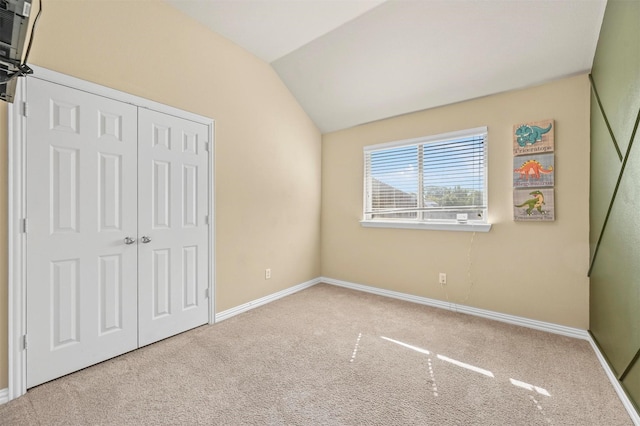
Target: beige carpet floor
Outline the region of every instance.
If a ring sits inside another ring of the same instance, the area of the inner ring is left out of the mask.
[[[588,342],[322,284],[211,326],[204,326],[29,390],[26,395],[0,406],[0,424],[7,425],[579,425],[632,425],[631,421],[608,380]]]

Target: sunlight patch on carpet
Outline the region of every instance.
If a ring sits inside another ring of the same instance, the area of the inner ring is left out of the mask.
[[[406,343],[395,340],[387,337],[381,336],[382,339],[392,342],[404,347],[411,349],[420,353],[426,354],[429,355],[430,353],[428,350],[413,346]]]
[[[351,356],[350,362],[352,362],[355,360],[357,353],[359,345],[362,335],[362,333],[359,333],[356,341],[354,349],[352,353],[352,358]]]
[[[494,374],[490,371],[472,365],[456,360],[452,359],[442,355],[437,355],[438,359],[451,363],[455,365],[484,375],[493,378]]]
[[[551,424],[552,422],[550,418],[548,417],[544,411],[544,410],[539,401],[537,401],[531,394],[530,397],[532,401],[543,417],[546,421],[547,423]]]
[[[550,397],[551,396],[549,392],[545,389],[520,381],[510,378],[510,382],[515,386],[523,388],[532,391],[536,390],[535,391],[540,394],[546,396]]]
[[[432,388],[433,395],[436,397],[438,396],[438,391],[437,386],[435,380],[432,363],[432,361],[431,357],[428,357],[428,365]]]

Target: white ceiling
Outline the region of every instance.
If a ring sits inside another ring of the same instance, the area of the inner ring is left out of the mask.
[[[402,114],[534,85],[590,70],[607,0],[165,0],[177,8],[271,64],[318,127],[324,133]]]

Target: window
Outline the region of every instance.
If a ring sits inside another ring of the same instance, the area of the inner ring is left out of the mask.
[[[487,222],[487,127],[468,130],[364,147],[365,174],[364,179],[364,205],[363,226],[401,227],[439,229],[488,231],[491,227]]]

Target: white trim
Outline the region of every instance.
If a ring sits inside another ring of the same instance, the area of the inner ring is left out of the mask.
[[[209,324],[215,324],[215,291],[216,287],[215,248],[215,225],[216,221],[215,208],[215,153],[215,121],[212,120],[208,126],[209,130],[208,150],[209,172],[208,180],[209,186],[209,197],[207,221],[208,225],[209,243],[209,258],[210,260],[208,268],[209,280],[208,294],[209,298]]]
[[[9,392],[8,388],[3,388],[5,389],[0,389],[0,405],[4,404],[8,402],[9,402]]]
[[[454,140],[474,136],[482,135],[486,138],[488,135],[488,126],[482,126],[476,128],[468,129],[421,137],[396,141],[388,142],[365,146],[363,149],[365,153],[368,152],[396,147],[422,144],[437,141],[443,141]]]
[[[467,314],[511,324],[552,333],[585,340],[588,340],[589,335],[586,330],[579,329],[512,315],[461,305],[404,293],[349,282],[325,277],[321,277],[320,282],[342,287],[397,299],[443,309],[455,312]]]
[[[619,398],[635,425],[640,426],[640,415],[636,410],[633,403],[625,391],[620,382],[615,375],[609,364],[591,335],[589,333],[587,339],[591,345],[601,365]]]
[[[26,332],[26,236],[22,231],[21,224],[26,212],[26,200],[25,185],[26,179],[25,154],[26,122],[21,114],[21,106],[26,97],[26,86],[22,78],[18,78],[14,102],[8,105],[8,220],[7,228],[8,238],[8,400],[12,400],[26,393],[26,353],[21,345],[22,337]]]
[[[321,282],[323,282],[319,277],[272,294],[246,303],[221,312],[217,314],[215,320],[216,323],[230,318],[234,316],[282,298],[308,288]]]
[[[379,220],[364,220],[360,221],[361,227],[380,228],[413,229],[424,230],[460,231],[473,232],[489,232],[493,224],[485,223],[434,223],[415,221],[411,222],[403,221],[384,221],[377,219]]]
[[[12,400],[26,393],[26,354],[21,345],[22,337],[26,332],[26,239],[20,225],[26,213],[26,168],[25,164],[26,122],[20,109],[26,98],[26,89],[25,78],[19,78],[17,82],[16,96],[13,104],[8,104],[8,293],[8,399]],[[208,321],[211,325],[215,320],[215,238],[214,181],[215,121],[210,118],[176,108],[50,70],[36,66],[31,66],[35,73],[26,78],[36,78],[126,103],[199,123],[208,126],[209,146],[209,222],[209,250],[210,254],[209,279],[209,316]]]

